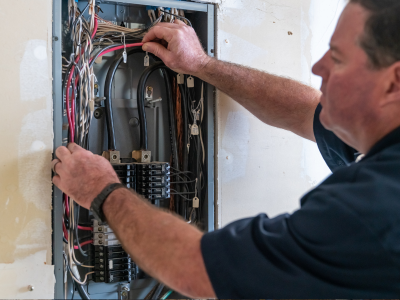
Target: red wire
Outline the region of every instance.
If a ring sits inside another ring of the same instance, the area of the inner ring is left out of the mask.
[[[93,242],[93,240],[90,240],[83,242],[79,245],[82,247],[88,244],[92,244]],[[74,246],[74,250],[75,248],[76,250],[80,248],[78,246]]]
[[[99,56],[100,57],[110,52],[115,51],[121,49],[125,48],[124,47],[122,44],[121,46],[117,46],[113,48],[107,50],[101,53]],[[133,43],[131,44],[126,44],[125,46],[126,48],[139,46],[143,46],[144,43]]]
[[[83,230],[89,231],[93,231],[93,228],[91,227],[87,227],[78,225],[78,229]]]
[[[74,91],[72,91],[71,99],[72,105],[71,109],[71,113],[70,114],[69,95],[69,91],[71,84],[73,74],[75,69],[75,64],[71,69],[68,79],[66,89],[66,106],[68,122],[70,130],[71,141],[73,142],[74,140],[75,114],[74,116],[75,109],[74,98]],[[98,57],[100,57],[110,52],[125,48],[126,47],[127,48],[141,46],[144,44],[142,43],[134,43],[130,44],[126,44],[125,46],[117,46],[113,48],[107,50],[101,53]],[[79,56],[77,56],[75,62],[76,64],[79,60]],[[76,78],[76,82],[77,84],[78,77]],[[89,61],[91,62],[93,58]]]
[[[74,90],[72,91],[71,100],[71,113],[70,111],[69,92],[71,84],[73,74],[75,69],[75,65],[73,65],[70,72],[67,83],[66,90],[66,103],[67,117],[70,130],[70,136],[72,143],[74,140],[75,116]],[[101,53],[98,57],[100,57],[108,53],[125,48],[136,47],[142,46],[144,43],[131,43],[133,44],[128,44],[120,46],[115,47],[107,50]],[[64,194],[66,216],[69,217],[69,206],[68,195]],[[65,226],[65,224],[63,221],[63,227],[64,237],[68,240],[68,233]],[[95,24],[94,31],[92,35],[92,39],[97,31],[98,25],[97,18],[95,20]],[[85,230],[93,230],[93,228],[89,227],[78,226],[78,229]],[[88,241],[81,244],[81,246],[88,244],[93,241]],[[79,56],[76,56],[75,63],[79,62]],[[79,74],[75,80],[75,85],[78,83]],[[76,250],[78,246],[74,246]],[[93,58],[89,60],[91,62]]]

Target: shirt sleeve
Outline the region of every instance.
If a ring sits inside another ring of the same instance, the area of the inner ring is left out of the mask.
[[[385,291],[380,284],[396,284],[397,275],[391,277],[393,265],[375,237],[351,210],[324,192],[314,190],[301,209],[291,215],[285,214],[272,219],[261,213],[256,217],[237,221],[221,229],[204,235],[201,244],[202,252],[206,268],[217,297],[221,299],[296,299],[300,298],[315,299],[356,299],[389,296],[389,291]]]
[[[314,133],[319,150],[325,161],[328,166],[332,171],[338,167],[348,165],[355,161],[356,156],[358,152],[353,148],[349,146],[342,141],[331,131],[325,129],[321,123],[319,118],[322,107],[320,103],[316,109],[314,117]]]

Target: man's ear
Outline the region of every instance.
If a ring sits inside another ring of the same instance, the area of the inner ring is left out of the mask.
[[[400,103],[400,62],[397,62],[388,67],[385,78],[384,79],[386,84],[385,85],[385,98],[383,103],[381,104],[385,105],[395,103],[395,102]]]

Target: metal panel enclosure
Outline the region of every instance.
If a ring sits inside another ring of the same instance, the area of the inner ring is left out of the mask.
[[[136,122],[137,115],[136,90],[139,77],[144,68],[143,63],[143,54],[136,54],[129,58],[127,64],[121,64],[117,72],[113,86],[113,110],[115,122],[115,130],[117,146],[121,153],[121,157],[129,157],[132,149],[138,149],[138,129]],[[143,23],[148,22],[147,12],[144,5],[176,7],[185,10],[208,55],[214,56],[214,5],[172,0],[132,0],[118,1],[100,1],[103,12],[102,17],[117,22],[125,21],[135,23]],[[63,19],[68,0],[53,0],[53,96],[54,118],[54,149],[62,145],[66,145],[67,132],[65,128],[66,118],[63,111],[62,80],[62,60],[64,25]],[[202,212],[204,221],[203,228],[206,232],[214,230],[214,86],[205,84],[204,144],[206,155],[205,171],[207,178],[206,187],[207,195]],[[68,275],[68,283],[64,285],[64,269],[62,229],[62,192],[54,186],[53,193],[53,262],[55,269],[56,285],[54,299],[72,298],[73,288],[71,279]],[[153,161],[170,161],[170,145],[168,134],[167,108],[164,100],[156,103],[155,108],[146,108],[149,137],[149,147],[152,151]],[[104,116],[97,119],[93,118],[90,130],[90,150],[94,153],[100,154],[107,146]],[[120,297],[121,284],[90,283],[87,290],[93,298],[114,299]],[[143,298],[156,282],[150,278],[131,282],[129,299]],[[99,97],[103,96],[105,76],[115,56],[106,54],[101,62],[93,67],[99,83]],[[153,87],[154,91],[153,99],[159,98],[166,99],[166,92],[159,73],[154,71],[146,85]],[[200,95],[200,85],[196,84],[196,95]],[[79,1],[79,7],[87,5],[87,1]],[[74,298],[79,299],[79,295],[74,292]]]

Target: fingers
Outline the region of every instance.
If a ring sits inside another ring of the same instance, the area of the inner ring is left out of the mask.
[[[179,25],[183,25],[187,26],[184,22],[177,18],[176,17],[174,23]]]
[[[165,22],[161,22],[159,23],[153,27],[153,28],[158,26],[168,28],[177,28],[177,25],[173,23]]]
[[[67,147],[71,154],[72,153],[73,153],[77,151],[83,150],[83,148],[82,148],[78,145],[74,143],[69,143],[67,146]]]
[[[62,190],[60,186],[61,182],[61,179],[59,175],[54,175],[56,176],[53,176],[52,180],[53,184],[57,186],[60,190]]]
[[[58,159],[54,159],[52,162],[52,169],[55,174],[58,174],[56,168],[60,166],[57,164],[59,164],[62,162]]]
[[[142,47],[143,50],[152,53],[158,57],[166,63],[170,54],[170,50],[169,52],[164,46],[159,43],[153,42],[146,42]]]
[[[65,159],[67,156],[71,155],[70,149],[69,151],[66,147],[62,146],[61,146],[57,148],[55,153],[57,157],[61,160]]]
[[[173,30],[172,28],[168,28],[164,26],[160,26],[156,25],[158,26],[154,26],[145,36],[142,41],[144,43],[151,41],[155,39],[162,39],[166,41],[166,42],[170,42],[172,40],[173,36]]]

